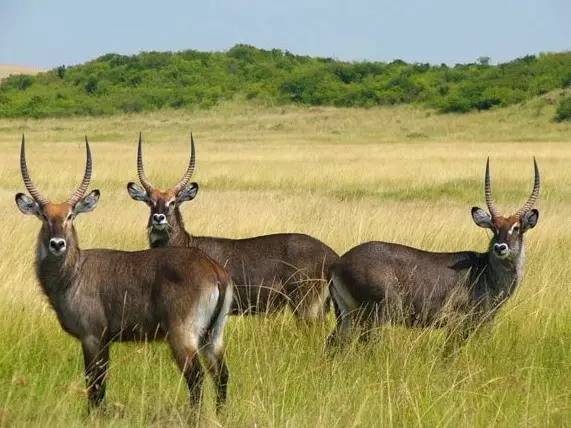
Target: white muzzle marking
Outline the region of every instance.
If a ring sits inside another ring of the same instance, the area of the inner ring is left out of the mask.
[[[66,243],[65,239],[61,238],[51,238],[49,242],[49,246],[48,248],[50,252],[54,255],[59,256],[65,253],[66,249]]]

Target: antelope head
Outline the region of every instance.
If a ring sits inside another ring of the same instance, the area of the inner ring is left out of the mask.
[[[537,209],[531,209],[539,197],[540,183],[540,176],[536,160],[534,159],[534,185],[530,196],[525,204],[513,214],[509,216],[505,216],[501,215],[492,196],[491,183],[489,167],[489,158],[487,161],[485,175],[485,198],[489,213],[482,209],[477,207],[472,207],[472,216],[474,221],[478,226],[489,229],[493,232],[493,236],[490,246],[493,255],[499,259],[513,259],[519,255],[523,247],[523,236],[525,232],[532,228],[537,224],[539,213]]]
[[[150,207],[150,214],[148,222],[148,227],[151,243],[154,247],[160,243],[164,244],[166,243],[174,226],[181,226],[182,222],[179,207],[183,202],[194,199],[198,191],[198,184],[190,181],[195,168],[195,148],[192,133],[191,135],[191,151],[190,160],[186,171],[182,177],[175,186],[164,190],[156,189],[147,178],[144,171],[142,147],[142,138],[140,134],[139,138],[137,160],[137,170],[138,176],[141,186],[130,181],[127,186],[128,192],[132,199],[144,202]]]
[[[94,190],[84,197],[90,182],[92,170],[92,162],[89,144],[86,136],[86,165],[83,180],[79,186],[67,201],[60,203],[53,203],[43,196],[31,180],[28,170],[25,155],[25,140],[23,135],[22,138],[20,156],[20,167],[24,184],[30,196],[23,193],[18,193],[15,198],[17,206],[23,214],[34,215],[43,222],[40,237],[42,246],[55,256],[64,256],[71,245],[77,242],[73,221],[76,215],[91,211],[95,208],[100,196],[99,190]]]

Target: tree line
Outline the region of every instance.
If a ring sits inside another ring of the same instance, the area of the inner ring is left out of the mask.
[[[105,115],[124,112],[139,112],[170,108],[208,108],[222,101],[237,99],[252,100],[273,105],[292,103],[316,106],[366,107],[405,104],[421,104],[444,113],[491,109],[515,104],[557,89],[571,87],[571,52],[530,55],[497,65],[490,65],[488,61],[450,66],[445,64],[409,63],[399,60],[389,62],[345,62],[334,59],[303,56],[276,49],[264,50],[246,45],[237,45],[225,52],[203,52],[192,50],[176,52],[145,52],[132,56],[108,54],[83,64],[69,67],[61,66],[36,76],[20,75],[8,77],[0,83],[0,117],[52,117],[78,115]],[[571,120],[571,96],[561,100],[555,120]]]

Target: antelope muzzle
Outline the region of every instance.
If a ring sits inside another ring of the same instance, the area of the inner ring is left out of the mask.
[[[58,256],[65,254],[67,246],[66,241],[65,239],[57,237],[54,237],[50,239],[48,247],[49,250],[53,255]]]
[[[151,227],[154,229],[159,230],[163,230],[167,228],[169,226],[166,215],[163,213],[153,213],[151,216]]]
[[[510,250],[508,244],[504,243],[495,243],[493,247],[494,252],[497,257],[502,259],[508,257],[510,253]]]

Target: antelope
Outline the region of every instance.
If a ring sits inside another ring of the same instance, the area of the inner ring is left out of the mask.
[[[497,311],[515,291],[521,279],[524,261],[524,234],[537,224],[539,214],[537,209],[532,208],[539,196],[540,178],[537,162],[534,157],[534,185],[531,195],[522,207],[509,217],[501,215],[492,196],[488,157],[485,173],[485,198],[489,213],[479,207],[473,207],[471,211],[472,217],[477,226],[491,230],[492,234],[487,253],[468,251],[445,253],[429,252],[398,244],[382,242],[367,242],[354,247],[342,256],[331,267],[331,295],[339,311],[336,328],[327,340],[330,345],[348,338],[354,326],[365,332],[360,338],[367,339],[371,326],[387,323],[394,323],[422,327],[447,327],[447,347],[458,345],[484,323],[493,319]]]
[[[327,308],[329,291],[326,276],[330,264],[339,257],[333,250],[320,241],[308,235],[296,233],[284,233],[260,236],[244,239],[232,239],[191,235],[186,231],[180,209],[182,204],[195,198],[199,188],[197,183],[190,181],[195,168],[195,151],[194,140],[191,133],[191,154],[188,166],[183,176],[174,187],[163,190],[156,189],[145,175],[143,163],[142,136],[139,135],[137,159],[137,174],[142,187],[132,182],[128,183],[127,190],[132,199],[146,203],[151,208],[147,226],[150,248],[169,247],[194,247],[199,248],[227,269],[235,287],[235,297],[232,307],[232,314],[252,314],[274,312],[289,305],[299,320],[313,321],[323,317]]]
[[[218,408],[226,399],[229,374],[224,355],[223,333],[232,298],[230,278],[221,266],[195,248],[168,248],[129,252],[106,249],[80,250],[76,231],[73,223],[76,216],[94,210],[100,197],[100,190],[93,190],[85,196],[91,179],[92,167],[91,150],[86,136],[86,166],[82,182],[69,199],[62,203],[53,203],[41,194],[30,178],[25,157],[25,140],[22,136],[20,156],[20,167],[24,184],[30,196],[19,192],[15,198],[19,210],[24,214],[36,216],[42,223],[36,246],[36,275],[42,290],[55,312],[63,330],[81,342],[83,353],[89,410],[98,407],[104,398],[109,360],[109,349],[112,342],[167,339],[176,362],[187,382],[192,407],[200,404],[204,372],[198,356],[204,357],[209,372],[216,384]]]

